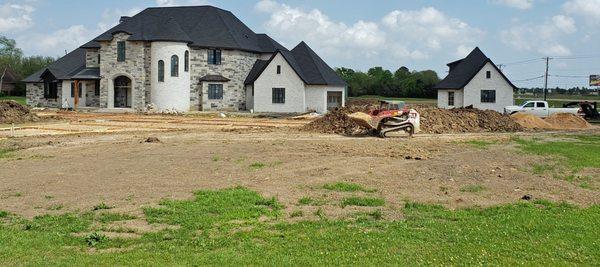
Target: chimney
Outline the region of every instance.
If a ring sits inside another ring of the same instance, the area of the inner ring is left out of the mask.
[[[131,18],[130,16],[121,16],[119,22],[120,23],[121,23],[125,22]]]

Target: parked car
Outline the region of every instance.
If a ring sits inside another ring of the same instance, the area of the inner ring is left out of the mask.
[[[544,118],[557,113],[568,113],[576,115],[579,115],[580,108],[549,108],[547,101],[526,101],[523,105],[519,106],[508,106],[504,108],[504,113],[509,115],[520,112],[525,113]]]

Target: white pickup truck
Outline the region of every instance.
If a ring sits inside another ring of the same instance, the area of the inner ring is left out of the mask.
[[[547,117],[553,114],[560,113],[570,113],[575,115],[579,115],[578,114],[580,110],[579,108],[552,108],[548,107],[548,103],[545,101],[526,101],[523,105],[519,106],[508,106],[504,108],[504,113],[510,115],[518,112],[530,114],[540,117]]]

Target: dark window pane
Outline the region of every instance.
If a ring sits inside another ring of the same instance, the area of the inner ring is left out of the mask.
[[[223,97],[223,85],[221,84],[209,84],[208,87],[208,98],[212,100],[222,99]]]
[[[121,62],[125,61],[126,55],[126,45],[125,41],[119,41],[117,44],[117,61],[120,62]]]
[[[82,85],[80,81],[78,84],[78,97],[81,98],[82,96]],[[71,97],[75,97],[74,90],[75,85],[74,82],[71,82]]]
[[[281,66],[279,65],[277,65],[277,74],[281,74]]]
[[[184,71],[187,72],[189,71],[189,51],[185,51],[184,58]]]
[[[221,63],[221,50],[215,50],[215,63],[216,65],[220,65]]]
[[[221,50],[210,49],[209,51],[208,49],[208,64],[215,65],[220,65],[221,63]]]
[[[95,90],[94,92],[95,96],[99,96],[100,94],[100,80],[96,80],[95,83]]]
[[[178,71],[179,64],[178,61],[178,56],[174,55],[171,58],[171,76],[173,77],[177,77],[179,72]]]
[[[448,95],[448,105],[450,106],[454,106],[454,97],[455,93],[453,92],[449,92]]]
[[[486,78],[489,79],[491,78],[491,71],[486,71]]]
[[[496,101],[496,91],[494,90],[481,90],[481,103],[495,103]]]
[[[160,82],[164,82],[164,62],[163,60],[159,60],[158,63],[158,81]]]
[[[285,103],[285,88],[272,88],[272,103]]]

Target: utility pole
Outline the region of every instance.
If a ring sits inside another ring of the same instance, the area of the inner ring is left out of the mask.
[[[546,57],[546,64],[545,79],[544,96],[544,101],[548,100],[547,99],[548,80],[548,76],[549,62],[550,58],[548,57]]]

